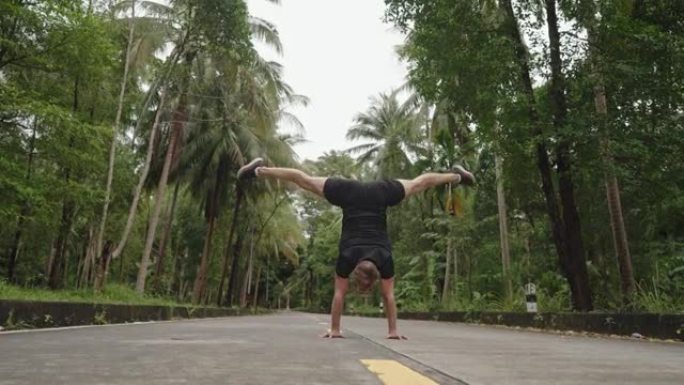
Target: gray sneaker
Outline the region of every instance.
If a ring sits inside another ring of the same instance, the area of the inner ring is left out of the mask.
[[[474,185],[476,181],[474,175],[461,166],[457,165],[450,171],[456,174],[461,176],[461,179],[460,184],[466,185],[469,186]]]
[[[242,167],[238,170],[237,175],[238,180],[246,180],[251,179],[257,177],[255,172],[256,168],[263,166],[264,162],[262,158],[255,158],[250,162]]]

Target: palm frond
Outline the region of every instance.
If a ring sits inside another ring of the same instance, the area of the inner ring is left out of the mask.
[[[144,10],[146,15],[150,16],[159,16],[168,17],[172,15],[174,11],[172,7],[159,2],[153,1],[145,1],[135,0],[136,10],[138,6]],[[115,12],[123,12],[131,8],[133,0],[122,0],[112,5],[112,10]]]
[[[250,16],[249,19],[249,25],[252,37],[264,43],[271,48],[275,50],[278,54],[282,55],[283,51],[282,43],[281,43],[277,29],[274,24],[258,17]]]

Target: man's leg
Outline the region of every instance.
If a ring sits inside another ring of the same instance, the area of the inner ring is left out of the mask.
[[[338,338],[342,337],[340,323],[341,325],[341,316],[343,311],[345,295],[348,289],[348,278],[343,278],[335,274],[335,290],[331,308],[331,329],[322,337],[334,338]]]
[[[324,186],[327,179],[326,177],[312,177],[300,170],[288,168],[266,167],[258,167],[255,171],[256,177],[266,177],[291,182],[303,189],[311,192],[321,197],[324,197]]]
[[[327,178],[321,177],[313,177],[308,175],[300,170],[288,168],[266,167],[263,166],[264,162],[263,158],[256,158],[251,161],[240,168],[237,173],[238,180],[243,181],[259,177],[268,177],[294,183],[301,188],[320,196],[324,197],[323,189]]]
[[[388,323],[388,339],[405,339],[405,337],[401,336],[397,333],[397,310],[394,295],[394,278],[381,279],[381,290]]]
[[[399,179],[399,182],[404,186],[405,194],[405,198],[418,194],[430,188],[450,183],[455,184],[459,183],[461,179],[460,175],[449,173],[425,173],[411,180],[407,180]]]
[[[405,198],[422,192],[430,188],[442,185],[449,183],[454,184],[461,184],[472,185],[475,181],[474,177],[471,173],[459,166],[457,166],[452,172],[442,173],[425,173],[411,180],[404,180],[400,179],[399,182],[404,186],[405,194]]]

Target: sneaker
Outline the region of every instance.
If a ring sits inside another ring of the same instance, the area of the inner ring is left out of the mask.
[[[461,166],[457,165],[450,171],[456,174],[461,176],[461,179],[460,184],[470,186],[474,184],[475,184],[475,179],[474,175]]]
[[[238,170],[237,175],[238,180],[244,180],[251,179],[257,176],[255,172],[256,168],[263,166],[264,162],[262,158],[255,158],[250,162],[242,167]]]

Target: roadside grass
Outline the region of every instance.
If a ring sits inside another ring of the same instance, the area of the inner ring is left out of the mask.
[[[109,283],[101,293],[96,293],[90,288],[79,289],[53,290],[41,288],[30,288],[12,285],[4,281],[0,280],[0,299],[34,301],[61,302],[78,302],[112,304],[147,305],[170,306],[192,306],[188,303],[180,303],[171,298],[158,296],[147,294],[142,295],[136,292],[132,287],[119,283]]]

